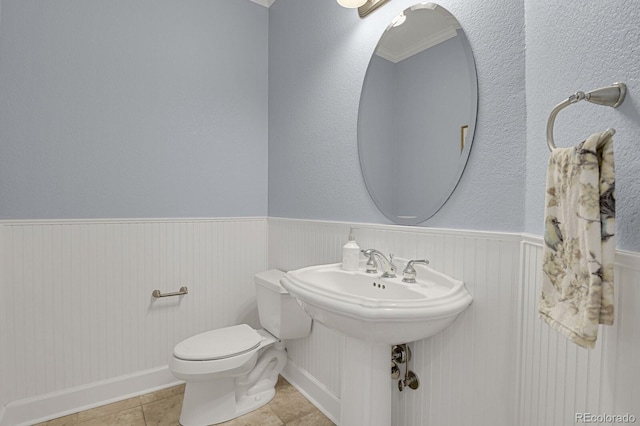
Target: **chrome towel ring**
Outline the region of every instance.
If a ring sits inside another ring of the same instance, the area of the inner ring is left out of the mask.
[[[615,83],[611,86],[597,89],[586,93],[579,91],[554,107],[548,119],[546,132],[547,134],[547,144],[550,151],[556,148],[553,138],[553,128],[556,117],[559,111],[568,106],[583,100],[596,104],[615,108],[622,104],[625,98],[627,89],[625,83]],[[602,139],[604,141],[615,133],[615,129],[609,128]]]

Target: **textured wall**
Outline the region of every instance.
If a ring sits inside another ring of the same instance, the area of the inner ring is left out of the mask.
[[[542,233],[545,175],[549,153],[545,140],[546,123],[549,114],[555,105],[579,90],[588,91],[620,81],[626,83],[629,90],[625,103],[616,109],[590,104],[584,101],[563,110],[556,119],[554,136],[557,147],[567,147],[577,144],[591,134],[612,127],[617,130],[614,147],[616,164],[617,228],[618,248],[640,251],[640,181],[637,176],[640,163],[640,150],[637,143],[640,132],[639,100],[637,95],[640,91],[640,36],[640,3],[632,0],[607,2],[586,2],[571,0],[559,2],[526,1],[526,35],[527,57],[526,65],[527,107],[527,167],[526,230],[537,235]]]
[[[60,0],[53,2],[29,0],[2,0],[0,48],[0,218],[74,218],[264,216],[267,211],[267,117],[268,9],[248,1],[226,0],[211,1],[127,0]]]
[[[333,1],[278,0],[270,9],[269,36],[269,215],[279,217],[312,218],[388,223],[370,199],[360,172],[357,149],[357,118],[360,93],[368,62],[380,36],[392,18],[416,0],[395,0],[362,21],[355,11],[343,9]],[[479,83],[479,104],[478,125],[469,163],[458,188],[443,209],[422,225],[469,229],[521,231],[524,225],[525,152],[524,55],[524,19],[522,3],[509,1],[485,2],[481,7],[457,0],[439,2],[458,18],[469,39],[476,59]]]

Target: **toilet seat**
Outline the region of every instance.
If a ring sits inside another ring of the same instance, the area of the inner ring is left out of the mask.
[[[258,332],[246,324],[237,325],[205,332],[196,335],[188,338],[177,344],[174,348],[173,354],[175,358],[187,361],[206,361],[221,360],[234,357],[254,351],[259,347],[263,338]]]

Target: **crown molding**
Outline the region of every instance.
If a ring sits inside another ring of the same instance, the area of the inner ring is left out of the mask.
[[[375,54],[393,63],[397,63],[445,41],[456,36],[457,32],[455,28],[449,27],[428,37],[426,37],[398,52],[389,50],[383,47],[376,49]]]

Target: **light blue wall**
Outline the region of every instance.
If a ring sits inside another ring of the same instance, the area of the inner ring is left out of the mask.
[[[370,57],[380,36],[393,17],[416,1],[394,0],[363,20],[358,17],[356,11],[343,9],[334,1],[277,0],[270,10],[269,37],[269,216],[389,223],[372,202],[366,190],[359,168],[357,148],[357,118],[361,87]],[[476,58],[479,83],[479,109],[477,130],[468,166],[456,191],[444,207],[423,225],[464,229],[522,231],[524,226],[525,174],[525,112],[524,3],[507,0],[484,2],[481,6],[460,0],[438,2],[458,18],[468,37]]]
[[[268,9],[247,0],[197,0],[181,1],[159,0],[3,0],[0,41],[0,218],[42,218],[263,216],[267,214],[268,86]]]
[[[640,72],[640,4],[636,1],[588,2],[569,0],[560,2],[526,1],[527,89],[527,163],[526,232],[541,235],[545,187],[545,176],[549,153],[545,140],[546,122],[553,107],[577,91],[588,91],[620,81],[627,84],[629,91],[623,105],[616,109],[594,105],[584,101],[566,108],[559,113],[555,123],[554,138],[557,146],[564,147],[575,145],[591,134],[611,127],[617,130],[614,140],[614,151],[616,164],[617,244],[619,248],[640,251],[640,120],[639,112]]]
[[[241,216],[267,214],[267,175],[268,179],[268,214],[275,216],[388,223],[371,202],[360,173],[357,152],[357,115],[361,87],[372,50],[390,19],[415,1],[395,0],[364,20],[332,1],[279,0],[268,10],[249,1],[89,0],[1,0],[0,9],[0,219],[19,218]],[[640,251],[640,180],[636,179],[640,156],[636,141],[640,126],[636,95],[640,85],[639,4],[630,0],[610,3],[501,1],[472,6],[461,0],[439,2],[459,18],[474,50],[478,69],[480,99],[477,132],[467,169],[453,197],[437,215],[422,225],[468,229],[522,231],[540,235],[547,151],[544,141],[545,120],[553,106],[577,90],[587,90],[624,80],[630,89],[626,103],[616,110],[583,102],[561,112],[554,129],[559,147],[575,144],[593,132],[614,126],[618,184],[618,247]]]

